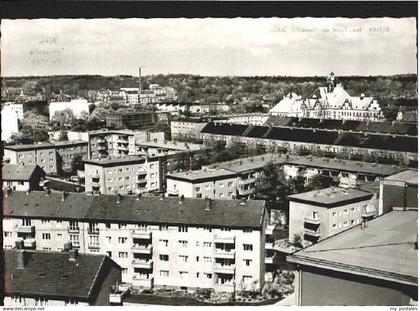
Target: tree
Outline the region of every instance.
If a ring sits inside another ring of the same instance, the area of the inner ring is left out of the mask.
[[[323,174],[318,174],[310,178],[305,188],[306,191],[310,191],[322,189],[338,185],[338,182],[335,182],[331,176],[321,175]]]
[[[70,109],[66,109],[64,110],[55,112],[55,113],[51,119],[52,122],[57,122],[59,123],[61,128],[67,126],[71,126],[75,119],[75,117],[72,110]]]
[[[76,173],[78,169],[79,170],[84,170],[84,164],[82,154],[75,154],[70,164],[72,173]]]

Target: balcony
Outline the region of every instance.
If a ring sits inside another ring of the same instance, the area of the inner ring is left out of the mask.
[[[95,228],[88,228],[88,234],[91,235],[99,235],[99,229]]]
[[[376,215],[376,211],[375,210],[371,211],[365,211],[365,209],[362,213],[362,217],[365,218],[370,218],[375,216]]]
[[[98,148],[96,148],[100,151],[103,151],[107,149],[107,147],[105,146],[98,146]]]
[[[88,248],[91,249],[100,249],[100,244],[96,243],[88,243]]]
[[[220,249],[216,248],[214,251],[214,257],[217,258],[231,259],[235,259],[235,250],[228,250]]]
[[[143,185],[147,184],[147,180],[145,179],[137,179],[136,182],[138,184],[145,184]]]
[[[151,231],[133,230],[132,233],[132,237],[137,239],[141,239],[150,240],[152,237],[152,233]]]
[[[152,269],[153,265],[153,260],[138,259],[134,259],[132,262],[132,267],[135,268]]]
[[[320,219],[318,218],[308,217],[304,217],[304,222],[315,225],[320,225]]]
[[[217,243],[235,244],[235,237],[231,235],[223,235],[219,234],[214,236],[214,242]]]
[[[304,234],[310,236],[319,238],[321,235],[321,234],[320,230],[313,230],[305,228],[304,229]]]
[[[218,264],[214,265],[214,272],[216,273],[231,274],[235,274],[235,266],[234,264],[230,265],[223,265]]]
[[[275,225],[268,224],[266,227],[265,234],[268,235],[272,235],[274,231]]]
[[[79,227],[68,227],[68,233],[77,234],[81,231],[80,230]]]
[[[20,225],[16,226],[16,231],[17,233],[32,234],[35,232],[35,226],[31,225]]]
[[[136,174],[139,176],[143,175],[146,176],[147,174],[148,173],[144,170],[142,169],[138,169],[140,170],[137,170]]]
[[[248,184],[255,183],[255,178],[250,178],[244,179],[240,178],[238,181],[238,185],[244,185]]]
[[[273,242],[266,242],[265,245],[265,249],[274,249],[275,243]]]
[[[33,249],[37,248],[36,247],[36,242],[34,238],[30,238],[32,239],[27,239],[23,240],[24,248]]]
[[[101,139],[100,137],[97,141],[98,144],[103,144],[108,142],[104,139],[102,137]]]
[[[147,245],[134,244],[132,247],[132,252],[134,253],[147,254],[151,254],[152,252],[152,246],[151,244]]]
[[[135,274],[132,279],[132,286],[135,287],[140,288],[151,289],[153,286],[153,278],[151,275],[143,274]]]

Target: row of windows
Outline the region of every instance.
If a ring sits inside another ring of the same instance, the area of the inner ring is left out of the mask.
[[[344,228],[349,227],[347,226],[352,226],[357,224],[360,223],[360,219],[356,219],[354,220],[354,219],[349,221],[345,221],[341,224],[342,223],[336,224],[332,224],[332,229],[339,229],[343,227]]]

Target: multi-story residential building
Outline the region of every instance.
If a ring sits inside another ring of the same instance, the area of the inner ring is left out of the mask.
[[[5,107],[3,107],[1,113],[1,140],[4,141],[9,141],[13,134],[17,134],[19,131],[19,123],[17,114],[13,111],[9,109],[5,109]]]
[[[382,214],[391,211],[393,207],[409,207],[418,208],[418,170],[411,169],[388,176],[380,180],[379,192],[380,196],[379,205],[379,213]]]
[[[57,153],[54,145],[52,144],[46,143],[44,144],[13,145],[8,146],[4,146],[4,155],[3,159],[5,163],[25,165],[29,165],[36,164],[40,166],[47,174],[58,174],[57,159]]]
[[[96,131],[92,131],[88,132],[89,150],[89,159],[99,159],[103,158],[124,156],[131,155],[136,155],[138,154],[136,145],[138,144],[152,141],[157,143],[164,141],[165,137],[164,132],[131,131],[129,130],[100,130]]]
[[[89,105],[87,100],[85,99],[76,99],[66,102],[51,102],[49,105],[49,114],[50,120],[53,118],[56,113],[62,111],[67,110],[71,110],[76,118],[77,118],[81,117],[83,113],[85,113],[89,114]]]
[[[301,306],[400,306],[417,305],[418,297],[418,273],[417,210],[398,209],[369,221],[367,227],[356,226],[339,234],[335,235],[316,244],[298,251],[287,257],[287,261],[296,265],[297,273],[295,291],[296,305]]]
[[[3,164],[2,171],[3,189],[8,188],[16,191],[20,191],[41,190],[40,181],[45,178],[45,173],[39,165],[33,164],[24,165],[14,164]]]
[[[85,191],[90,193],[101,194],[131,194],[154,191],[158,191],[161,187],[160,182],[161,181],[159,163],[158,159],[152,159],[144,157],[138,157],[132,156],[123,158],[88,160],[85,161]]]
[[[154,157],[157,156],[165,155],[178,152],[198,152],[203,150],[204,148],[202,144],[182,142],[173,141],[169,141],[163,140],[165,141],[156,141],[140,142],[136,144],[136,154],[141,155],[145,155]]]
[[[418,153],[417,149],[418,143],[416,136],[410,136],[391,134],[379,134],[365,133],[343,132],[339,130],[326,130],[295,128],[286,128],[266,126],[250,126],[237,124],[217,123],[210,122],[201,130],[201,136],[205,145],[214,140],[220,140],[224,141],[229,145],[232,143],[237,143],[243,146],[248,146],[262,149],[268,152],[277,148],[292,154],[302,154],[302,152],[309,154],[315,154],[321,152],[327,152],[331,154],[340,154],[352,157],[368,158],[371,157],[378,159],[382,158],[396,162],[404,165],[417,166],[417,161]]]
[[[260,113],[261,114],[248,113],[250,114],[244,114],[232,115],[226,116],[226,120],[221,120],[218,122],[231,123],[249,125],[264,125],[267,120],[268,120],[269,116],[268,114],[264,114]]]
[[[170,196],[182,196],[190,198],[200,198],[223,199],[230,199],[236,197],[237,181],[236,174],[230,171],[223,169],[202,169],[204,170],[191,171],[169,174],[166,176],[167,180],[167,194]]]
[[[267,218],[263,201],[205,200],[199,199],[110,195],[104,196],[89,196],[78,193],[56,193],[47,191],[30,193],[16,192],[7,193],[6,203],[9,208],[3,210],[4,247],[9,248],[15,246],[16,240],[23,241],[24,246],[36,249],[60,251],[65,243],[71,242],[81,253],[95,253],[106,254],[122,267],[122,281],[130,284],[135,288],[160,288],[193,290],[201,288],[213,289],[219,292],[228,292],[246,290],[260,290],[264,284],[265,264],[265,229]]]
[[[54,143],[54,146],[57,153],[57,165],[59,169],[59,173],[64,172],[68,172],[72,170],[72,166],[73,160],[79,157],[81,161],[83,159],[87,159],[88,153],[88,142],[80,140],[74,141],[59,141]]]
[[[23,104],[20,104],[11,102],[7,102],[3,104],[2,109],[2,113],[5,113],[10,111],[15,113],[17,117],[19,120],[23,120],[24,114],[23,108]]]
[[[139,129],[153,125],[161,122],[165,123],[169,123],[170,117],[168,113],[162,112],[133,112],[131,113],[120,113],[112,115],[106,117],[106,125],[108,128],[121,129]]]
[[[208,122],[199,122],[184,120],[180,120],[176,121],[171,121],[171,139],[174,140],[180,140],[184,139],[195,140],[200,140],[200,133],[201,131],[207,123]]]
[[[341,83],[337,83],[333,72],[327,79],[328,87],[321,87],[315,92],[311,98],[304,98],[294,93],[290,93],[283,98],[280,102],[269,111],[270,114],[292,117],[300,117],[319,118],[347,120],[367,120],[376,121],[384,119],[384,117],[378,102],[372,97],[366,96],[362,94],[359,96],[350,96],[344,89]]]
[[[38,144],[14,145],[4,146],[4,163],[27,165],[30,164],[37,164],[48,174],[56,175],[71,169],[71,164],[76,155],[80,155],[83,159],[87,157],[88,142],[83,141],[59,141],[61,142]]]
[[[110,304],[110,296],[113,292],[112,287],[121,280],[121,269],[109,256],[88,254],[80,254],[73,250],[66,252],[52,252],[15,249],[8,249],[4,251],[3,264],[5,290],[4,305],[16,307],[35,306],[42,307],[49,306],[88,306],[92,305],[105,306]],[[22,243],[17,242],[17,247]]]
[[[300,240],[304,244],[317,242],[351,227],[361,224],[363,217],[373,217],[377,215],[375,197],[370,193],[365,192],[354,189],[347,189],[331,187],[329,188],[302,193],[288,196],[289,202],[289,242],[294,243]]]

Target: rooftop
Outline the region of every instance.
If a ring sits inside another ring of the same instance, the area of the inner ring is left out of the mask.
[[[362,191],[354,189],[347,189],[334,187],[326,188],[325,189],[317,190],[287,196],[291,202],[292,201],[309,204],[325,207],[331,207],[339,205],[343,205],[368,200],[372,197],[372,193],[369,193]]]
[[[400,181],[406,182],[410,184],[417,185],[418,185],[418,171],[416,170],[405,170],[405,171],[386,177],[385,180]]]
[[[2,176],[3,180],[14,180],[29,181],[32,175],[34,174],[35,170],[39,170],[43,172],[43,170],[37,165],[29,165],[9,164],[4,164],[2,168]],[[44,174],[45,176],[45,171]]]
[[[37,144],[29,144],[11,145],[5,145],[4,148],[5,149],[17,151],[23,151],[37,149],[54,149],[54,145],[50,143],[41,143]]]
[[[84,163],[87,164],[102,166],[106,166],[125,165],[143,163],[146,161],[146,157],[130,156],[126,156],[124,157],[95,159],[84,160]]]
[[[222,179],[233,178],[237,175],[231,171],[221,168],[211,169],[203,168],[205,169],[198,170],[181,172],[177,173],[167,174],[167,178],[172,179],[184,181],[198,182],[202,182],[208,180],[215,180]]]
[[[110,258],[104,255],[82,254],[78,254],[75,261],[69,261],[69,253],[63,252],[24,251],[24,257],[26,262],[23,269],[18,267],[18,257],[22,251],[6,249],[4,250],[5,266],[4,264],[5,272],[6,293],[9,295],[18,294],[26,296],[62,297],[77,298],[85,301],[91,299],[93,295],[93,288],[99,286],[97,276],[103,268],[105,262],[108,261],[117,266]]]
[[[54,142],[54,145],[59,147],[64,146],[65,148],[65,146],[82,145],[88,145],[88,143],[87,141],[77,140],[73,140],[71,141],[60,141]]]
[[[359,225],[341,233],[325,239],[288,257],[288,261],[318,267],[371,277],[394,281],[417,286],[418,280],[418,259],[417,250],[413,247],[417,239],[417,211],[407,210],[395,210],[370,221],[368,227],[362,230]]]
[[[110,222],[163,224],[182,225],[193,225],[240,228],[261,228],[264,212],[264,201],[254,200],[247,200],[243,206],[239,200],[215,200],[210,203],[210,210],[207,210],[207,203],[205,199],[184,198],[181,205],[180,198],[170,198],[148,197],[144,196],[138,199],[134,196],[122,196],[119,204],[115,195],[105,195],[97,196],[80,193],[67,193],[63,202],[61,192],[51,192],[48,197],[44,191],[33,191],[28,195],[24,192],[10,192],[4,200],[3,215],[9,217],[25,217],[59,219],[75,219],[87,221]]]
[[[204,146],[200,144],[188,143],[173,141],[164,141],[162,142],[136,142],[136,145],[141,147],[158,148],[169,149],[185,151],[188,150],[193,150],[193,151],[197,150],[201,150]]]

